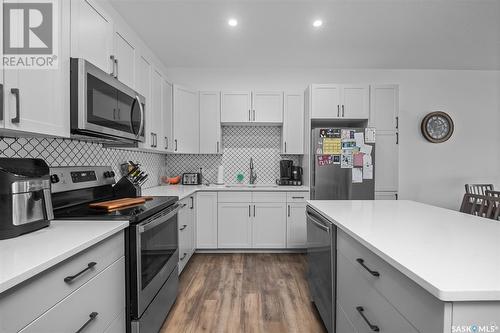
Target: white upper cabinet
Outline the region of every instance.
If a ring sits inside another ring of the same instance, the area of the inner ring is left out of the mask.
[[[71,0],[71,57],[78,58],[83,58],[90,62],[104,71],[113,74],[115,69],[114,56],[114,46],[113,36],[114,28],[112,18],[94,1],[90,0]]]
[[[173,109],[174,117],[174,152],[179,153],[195,154],[199,153],[199,103],[197,91],[184,87],[178,85],[174,85],[174,90],[173,99],[174,105]]]
[[[369,85],[341,85],[341,99],[342,97],[341,114],[342,118],[355,119],[369,119],[369,92],[370,90]]]
[[[200,119],[199,123],[200,129],[200,154],[218,154],[222,152],[221,141],[220,103],[221,96],[219,92],[200,92],[199,97]]]
[[[245,123],[250,122],[252,118],[251,101],[251,92],[222,92],[221,119],[221,123]]]
[[[311,86],[311,98],[312,108],[311,119],[369,119],[370,114],[369,111],[369,85],[345,85],[325,84],[315,85]]]
[[[163,79],[162,92],[162,101],[163,109],[162,118],[164,142],[164,150],[168,152],[173,152],[173,90],[173,84]]]
[[[304,100],[303,93],[298,92],[296,93],[286,93],[284,95],[284,112],[282,142],[282,153],[287,154],[304,154]]]
[[[68,19],[70,15],[70,2],[61,1],[56,14],[60,25],[59,33],[55,36],[59,39],[52,44],[58,47],[58,68],[52,69],[3,69],[3,93],[4,105],[2,117],[3,121],[2,128],[13,131],[52,136],[69,137],[70,133],[70,127],[69,112],[70,108],[69,93],[70,61],[70,23]],[[19,25],[18,31],[23,31],[24,27]],[[22,19],[16,23],[22,26]]]
[[[135,83],[135,75],[136,55],[137,49],[131,37],[127,34],[125,29],[117,27],[115,27],[114,38],[115,76],[119,81],[136,90]]]
[[[340,93],[341,89],[339,85],[312,85],[311,90],[312,97],[311,99],[312,107],[311,118],[316,119],[321,119],[340,118],[340,103],[341,105],[340,97]]]
[[[252,93],[252,121],[259,123],[283,123],[283,92],[256,92],[258,91]]]
[[[153,68],[152,76],[152,80],[150,106],[150,117],[151,121],[149,129],[150,129],[150,134],[149,132],[151,142],[150,147],[155,150],[164,150],[163,132],[162,119],[163,109],[162,100],[162,96],[163,78],[160,72]]]
[[[376,144],[375,148],[376,152],[375,173],[375,190],[378,192],[385,192],[390,196],[394,196],[398,193],[399,162],[398,157],[399,153],[398,149],[399,139],[399,123],[398,119],[399,109],[399,89],[397,85],[373,85],[371,88],[370,126],[376,127]]]
[[[146,106],[145,108],[146,118],[144,134],[145,132],[145,142],[139,144],[139,148],[151,149],[153,145],[154,141],[152,133],[154,133],[154,130],[152,126],[152,115],[151,86],[152,65],[150,60],[139,54],[136,59],[136,66],[137,70],[136,81],[136,88],[137,92],[145,97],[146,101]]]
[[[256,91],[252,93],[248,91],[242,92],[227,92],[222,92],[221,123],[242,123],[246,124],[250,123],[265,124],[281,124],[283,121],[283,92],[272,92]]]
[[[4,124],[5,114],[4,115],[5,108],[5,100],[4,77],[3,68],[4,67],[0,68],[0,128],[4,128]],[[0,55],[3,60],[3,24],[0,24]],[[0,2],[0,17],[4,18],[3,13],[3,2]]]

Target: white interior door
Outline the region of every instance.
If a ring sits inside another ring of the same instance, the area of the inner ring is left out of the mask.
[[[351,119],[369,119],[369,85],[343,85],[342,88],[342,99],[341,114],[342,118]]]
[[[311,119],[330,119],[341,118],[340,106],[341,102],[340,97],[340,85],[312,85],[312,102]]]
[[[252,97],[252,104],[253,108],[251,117],[253,121],[260,123],[283,123],[283,92],[253,92]]]
[[[253,248],[286,248],[286,203],[255,203],[253,207],[252,235],[253,243]]]
[[[250,219],[252,205],[249,203],[218,203],[218,248],[252,248],[252,227]]]
[[[304,104],[303,93],[297,92],[299,93],[285,93],[284,98],[284,107],[283,138],[283,143],[282,152],[286,154],[304,154]]]
[[[251,93],[247,91],[243,92],[222,92],[221,111],[221,123],[245,123],[250,122],[252,118],[251,107]]]
[[[220,110],[220,92],[200,92],[199,96],[200,102],[200,154],[216,154],[221,153],[221,133]]]

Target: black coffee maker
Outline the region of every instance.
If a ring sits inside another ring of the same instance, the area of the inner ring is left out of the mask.
[[[279,185],[289,185],[302,186],[302,168],[298,166],[294,166],[292,160],[280,160],[280,178],[275,182]]]
[[[2,217],[0,220],[0,239],[12,238],[28,232],[34,231],[44,227],[49,226],[50,220],[53,219],[53,211],[51,199],[49,168],[45,161],[40,159],[18,158],[0,158],[0,212],[2,212]]]

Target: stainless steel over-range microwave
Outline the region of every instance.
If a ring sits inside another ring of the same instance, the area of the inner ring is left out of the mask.
[[[71,133],[75,134],[127,142],[145,142],[144,129],[146,118],[146,102],[145,98],[129,87],[119,81],[113,76],[100,69],[84,59],[71,58],[71,80],[70,85],[71,107]]]

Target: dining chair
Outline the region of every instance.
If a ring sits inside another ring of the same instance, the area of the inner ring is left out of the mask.
[[[493,184],[465,184],[465,192],[468,194],[472,194],[485,195],[487,190],[492,191],[494,190],[494,188]]]
[[[487,218],[495,220],[499,220],[500,210],[500,197],[482,195],[476,194],[466,193],[463,198],[462,204],[460,209],[460,213],[461,212],[473,215]]]
[[[486,196],[500,197],[500,191],[488,190],[486,190],[485,193]]]

